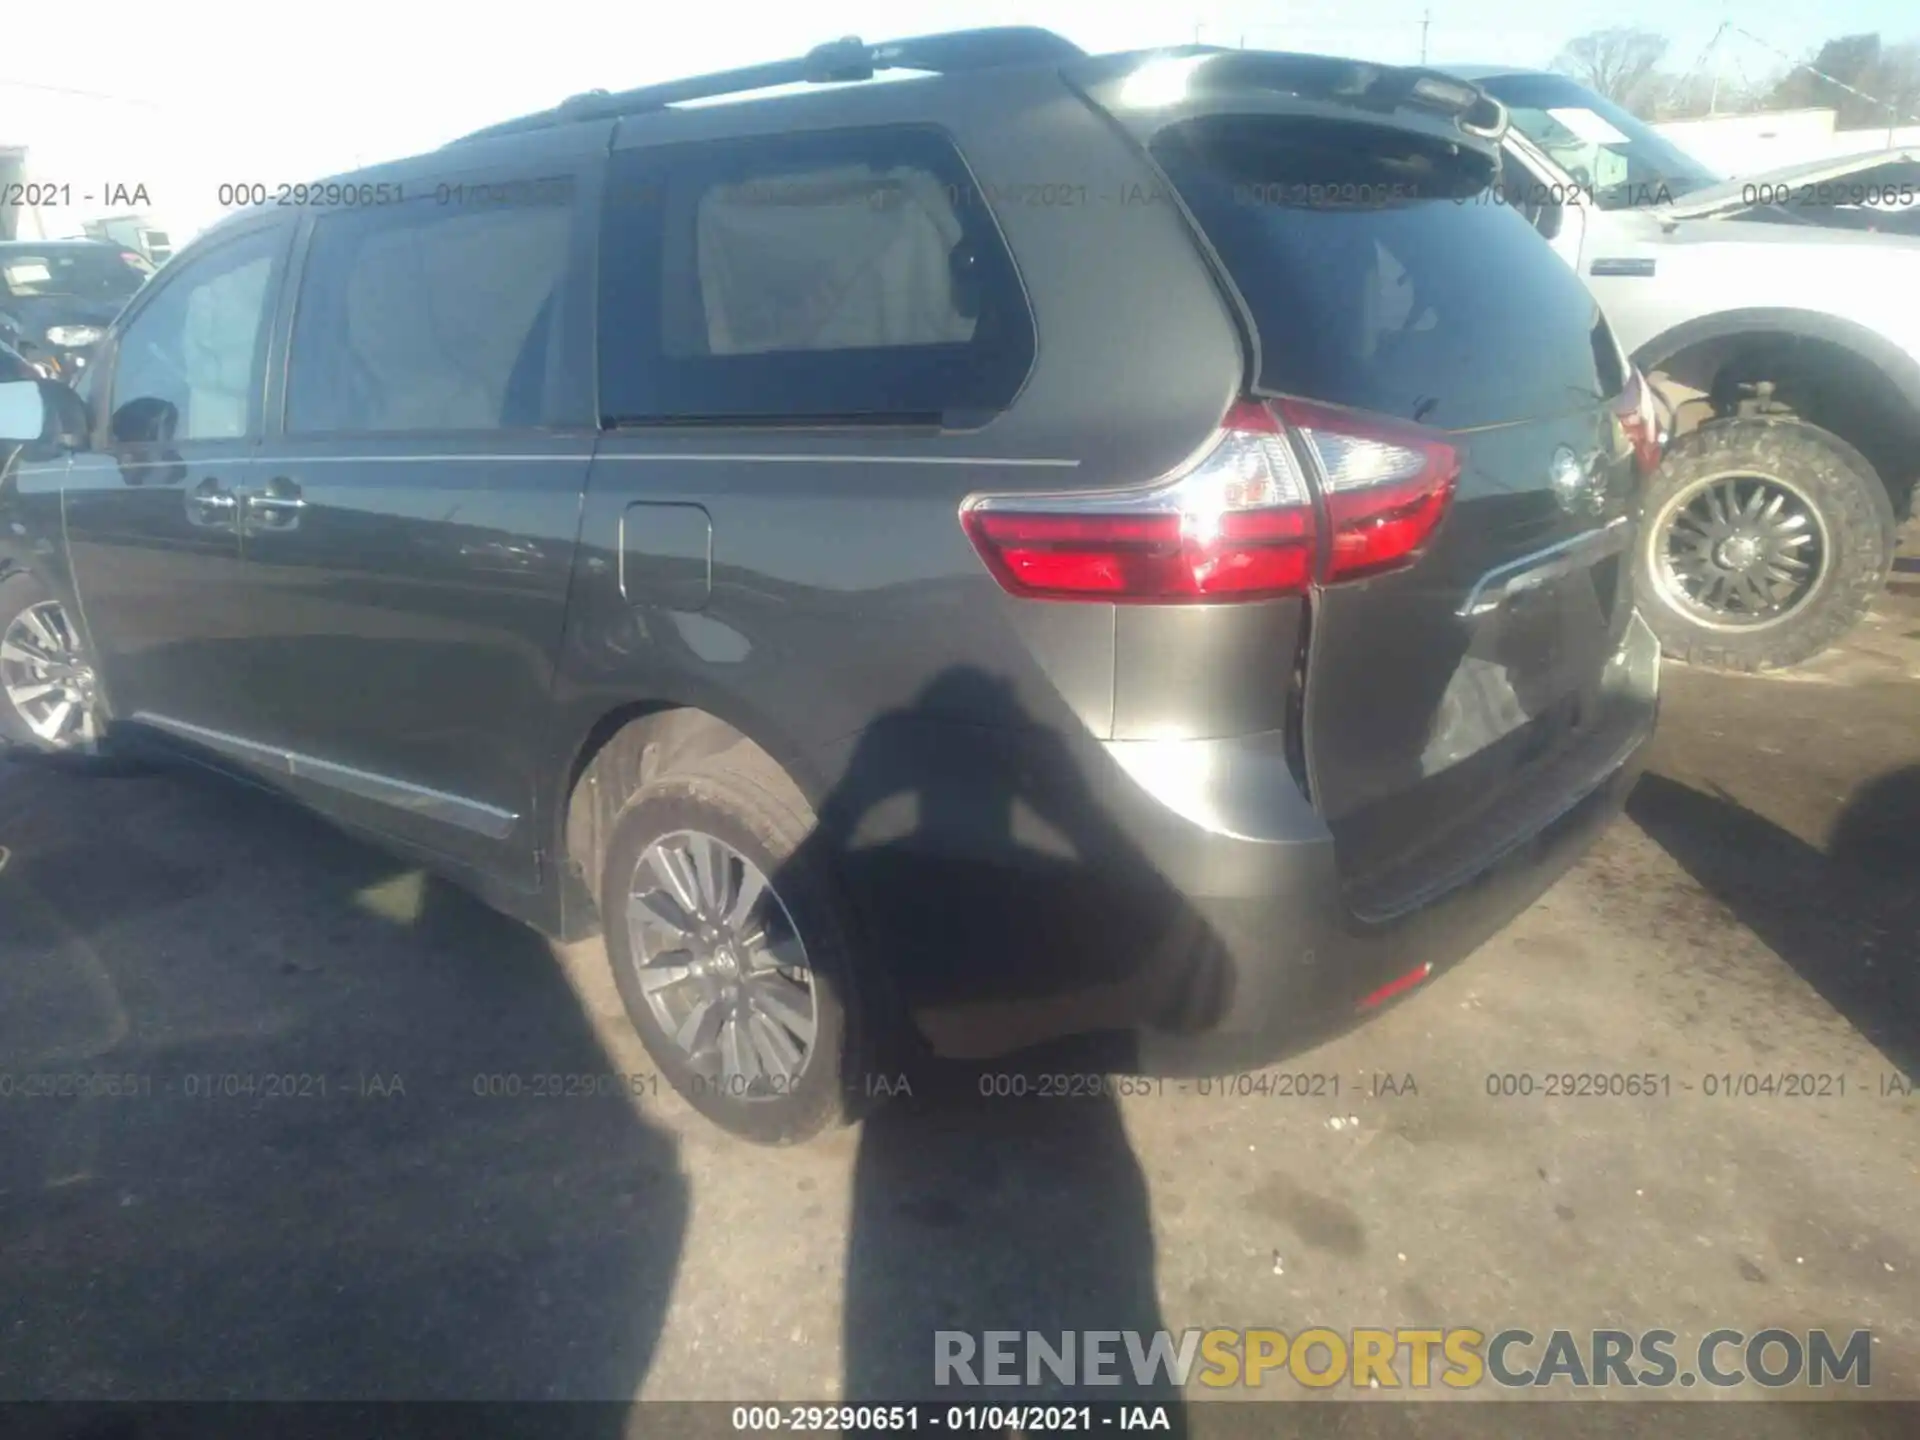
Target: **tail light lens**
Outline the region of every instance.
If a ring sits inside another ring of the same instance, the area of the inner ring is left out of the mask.
[[[969,500],[960,518],[973,544],[1004,590],[1023,597],[1145,603],[1245,600],[1304,593],[1318,578],[1324,584],[1379,573],[1412,563],[1443,517],[1459,474],[1456,449],[1424,428],[1290,400],[1236,402],[1201,455],[1166,481],[1144,489],[1100,494],[981,496]],[[1285,429],[1290,425],[1318,461],[1331,531],[1324,569],[1310,486]]]
[[[1313,449],[1324,478],[1331,535],[1327,580],[1334,583],[1402,567],[1416,557],[1441,521],[1456,488],[1460,463],[1458,451],[1431,431],[1295,400],[1282,400],[1277,408]]]
[[[1660,463],[1662,448],[1658,413],[1651,386],[1636,368],[1631,373],[1629,384],[1615,404],[1615,413],[1633,448],[1637,467],[1642,477],[1650,476]]]

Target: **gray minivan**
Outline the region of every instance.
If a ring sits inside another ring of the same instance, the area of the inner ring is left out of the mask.
[[[18,559],[0,583],[0,727],[13,745],[71,761],[165,751],[269,785],[424,862],[554,937],[602,933],[629,1014],[664,1075],[715,1121],[759,1141],[792,1141],[854,1111],[876,1067],[924,1050],[975,1059],[1078,1033],[1138,1036],[1141,1065],[1244,1064],[1406,992],[1500,927],[1566,867],[1620,806],[1656,715],[1657,643],[1634,613],[1627,563],[1655,438],[1646,394],[1588,293],[1520,214],[1487,202],[1505,113],[1475,87],[1433,73],[1310,56],[1193,50],[1089,58],[1046,32],[1013,29],[821,48],[801,60],[568,103],[231,217],[177,257],[111,330],[84,396],[38,381],[0,387],[0,433],[25,442],[5,494]],[[796,81],[832,87],[732,104],[683,103]],[[852,84],[893,66],[926,73],[891,84]]]

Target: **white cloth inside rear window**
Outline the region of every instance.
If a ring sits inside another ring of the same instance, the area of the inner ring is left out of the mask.
[[[968,342],[977,323],[956,305],[950,258],[963,230],[945,186],[926,170],[902,166],[880,171],[857,165],[776,175],[714,187],[699,197],[695,218],[695,246],[709,355],[918,346]]]

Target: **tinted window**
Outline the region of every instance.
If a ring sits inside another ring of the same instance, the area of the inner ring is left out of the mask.
[[[601,384],[603,410],[608,421],[938,420],[998,410],[1016,394],[1033,359],[1032,325],[1010,258],[983,208],[965,203],[972,190],[956,152],[933,132],[905,129],[798,136],[615,155],[611,170],[602,259]]]
[[[113,383],[114,429],[119,438],[197,440],[242,438],[248,433],[261,383],[264,334],[277,262],[284,245],[285,230],[257,230],[190,261],[139,311],[119,337]]]
[[[288,380],[287,427],[290,433],[464,431],[538,426],[542,419],[551,328],[568,255],[571,187],[555,180],[503,191],[500,202],[443,204],[427,202],[329,214],[316,222],[304,267],[293,330]]]
[[[1508,105],[1512,126],[1591,193],[1601,210],[1650,205],[1719,183],[1711,171],[1624,109],[1561,75],[1502,75],[1480,82],[1483,88]]]
[[[1618,393],[1617,360],[1600,365],[1612,348],[1596,305],[1572,270],[1513,207],[1492,201],[1488,163],[1465,164],[1421,139],[1349,124],[1232,118],[1164,131],[1153,147],[1250,306],[1259,333],[1262,388],[1456,429],[1554,414]]]

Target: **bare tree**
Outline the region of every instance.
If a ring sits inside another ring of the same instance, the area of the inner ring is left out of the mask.
[[[1553,62],[1553,68],[1576,78],[1590,89],[1630,109],[1647,100],[1651,81],[1670,44],[1667,38],[1656,33],[1634,28],[1612,28],[1584,34],[1568,42]]]
[[[1716,115],[1733,115],[1753,113],[1765,109],[1776,82],[1770,78],[1757,82],[1744,77],[1699,73],[1677,76],[1662,73],[1651,77],[1646,87],[1647,98],[1635,111],[1643,117],[1658,121],[1701,118]]]

